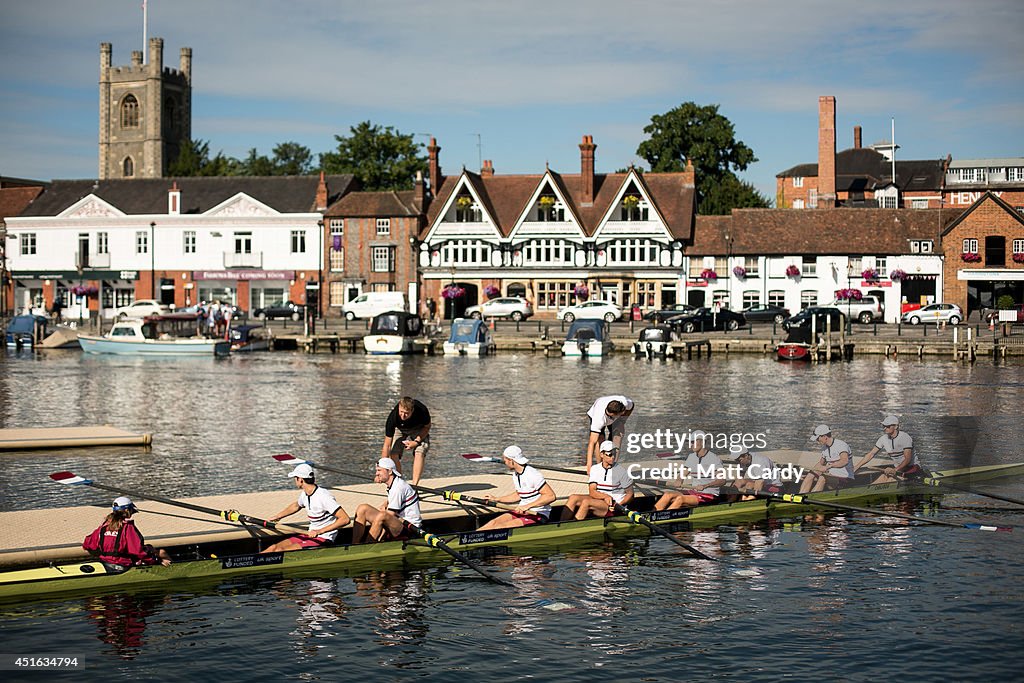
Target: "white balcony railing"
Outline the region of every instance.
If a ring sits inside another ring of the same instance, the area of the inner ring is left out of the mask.
[[[244,253],[224,252],[224,268],[262,268],[262,252]]]

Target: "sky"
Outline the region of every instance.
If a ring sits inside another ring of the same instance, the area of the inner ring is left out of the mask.
[[[727,0],[552,0],[412,2],[408,0],[148,0],[148,36],[164,39],[164,65],[177,68],[181,46],[193,48],[192,138],[208,141],[211,152],[243,159],[253,147],[268,157],[277,143],[295,141],[317,154],[337,149],[336,137],[363,121],[391,127],[424,145],[435,136],[444,173],[479,169],[481,160],[492,160],[496,173],[580,172],[580,137],[593,135],[598,173],[646,163],[635,153],[651,118],[688,101],[714,106],[735,125],[735,138],[752,148],[758,160],[739,175],[773,200],[776,174],[797,164],[817,162],[818,96],[837,97],[837,151],[853,146],[853,126],[862,126],[864,145],[889,139],[894,118],[899,159],[1024,157],[1024,3],[1019,0],[864,0],[860,2]],[[113,65],[129,65],[131,51],[143,49],[142,0],[0,0],[0,176],[46,180],[97,177],[99,44],[113,43]]]

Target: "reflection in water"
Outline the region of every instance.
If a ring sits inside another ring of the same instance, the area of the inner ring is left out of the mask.
[[[146,619],[151,616],[169,599],[165,596],[122,594],[97,595],[86,599],[84,604],[88,617],[98,628],[98,636],[101,641],[111,646],[113,654],[122,659],[133,659],[141,653],[145,641],[143,637],[147,626]]]
[[[338,622],[344,619],[346,612],[346,607],[340,595],[335,581],[310,580],[308,581],[297,581],[291,592],[299,591],[304,594],[296,601],[299,609],[296,619],[296,628],[289,634],[296,638],[295,646],[299,653],[311,657],[315,656],[321,648],[333,646],[331,642],[316,639],[328,639],[338,635]]]
[[[515,587],[516,599],[500,608],[509,617],[501,629],[504,635],[513,635],[530,633],[539,629],[544,617],[560,609],[561,603],[551,601],[550,591],[555,570],[549,562],[543,558],[528,556],[493,557],[492,561],[495,567],[509,569],[510,581]]]
[[[424,617],[429,600],[428,595],[433,589],[433,577],[423,570],[410,570],[405,573],[401,571],[375,571],[360,577],[353,577],[356,592],[377,609],[376,623],[373,632],[381,646],[408,646],[421,644],[429,633],[429,626]]]

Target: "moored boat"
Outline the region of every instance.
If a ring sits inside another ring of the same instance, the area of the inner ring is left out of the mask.
[[[664,325],[657,325],[644,328],[640,333],[638,341],[634,342],[632,347],[633,355],[638,358],[643,357],[652,358],[656,357],[665,358],[670,348],[672,339],[672,332],[671,327]]]
[[[609,355],[615,346],[607,333],[606,323],[602,320],[590,319],[577,319],[571,324],[561,348],[563,356],[588,357],[599,357]]]
[[[375,316],[372,321],[369,334],[363,336],[363,345],[367,353],[380,355],[409,354],[416,351],[416,340],[422,336],[423,332],[422,319],[417,315],[402,311],[389,311]]]
[[[268,328],[262,325],[241,325],[232,327],[229,332],[230,342],[230,350],[233,352],[243,352],[264,351],[269,349],[270,341]]]
[[[456,318],[452,324],[449,338],[443,345],[443,351],[445,355],[466,355],[481,356],[495,353],[495,345],[490,328],[481,319]]]
[[[194,325],[194,316],[190,319],[161,316],[153,316],[142,320],[129,319],[114,323],[110,331],[102,337],[79,335],[78,340],[86,353],[105,354],[159,356],[222,356],[230,354],[230,342],[222,339],[209,339],[200,337],[174,336],[171,331],[174,327],[182,331],[181,321]]]
[[[37,345],[48,336],[47,326],[49,321],[45,316],[33,314],[15,316],[9,321],[5,333],[6,345],[11,348],[32,348]]]
[[[806,329],[798,327],[790,330],[786,339],[777,345],[776,350],[778,359],[790,361],[810,360],[810,355],[812,350],[810,329]]]

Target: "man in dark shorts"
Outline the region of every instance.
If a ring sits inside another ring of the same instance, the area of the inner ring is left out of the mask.
[[[398,402],[389,415],[386,422],[384,443],[382,447],[381,458],[392,458],[398,466],[398,472],[402,473],[401,457],[406,450],[414,450],[414,459],[412,477],[409,483],[414,486],[418,485],[423,471],[425,456],[429,448],[429,434],[431,426],[431,416],[426,406],[421,402],[406,395]]]

